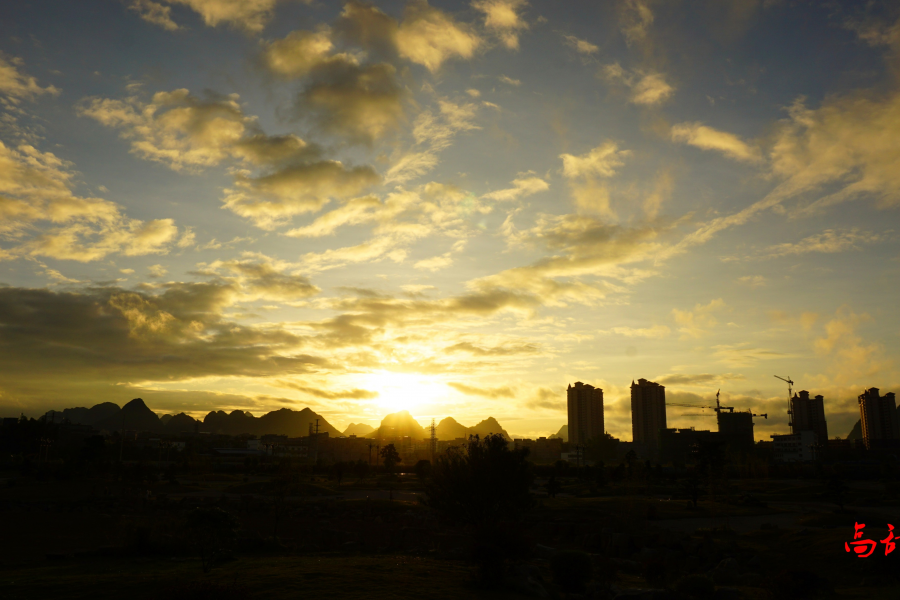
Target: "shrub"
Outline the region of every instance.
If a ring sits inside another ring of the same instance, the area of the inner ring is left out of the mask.
[[[677,581],[674,587],[676,592],[683,595],[700,600],[712,597],[715,591],[715,584],[708,576],[696,575],[688,575],[683,577]]]
[[[580,592],[584,590],[587,583],[592,577],[592,563],[589,555],[583,552],[575,551],[563,551],[556,554],[551,558],[550,565],[555,582],[568,592]]]

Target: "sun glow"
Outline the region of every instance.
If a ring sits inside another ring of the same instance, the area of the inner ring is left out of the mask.
[[[365,376],[364,384],[365,388],[379,393],[376,403],[378,407],[390,413],[406,410],[413,413],[432,403],[440,397],[446,395],[447,391],[440,383],[431,378],[420,374],[402,373],[387,371],[378,371]]]

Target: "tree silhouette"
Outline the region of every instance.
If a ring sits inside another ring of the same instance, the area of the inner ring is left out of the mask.
[[[393,443],[388,445],[381,449],[380,453],[386,470],[391,475],[395,466],[402,460]]]
[[[473,529],[473,558],[478,566],[482,582],[493,585],[503,578],[506,559],[515,558],[527,545],[519,538],[522,534],[521,520],[524,514],[534,503],[529,491],[534,477],[526,460],[527,448],[510,450],[506,441],[499,433],[479,439],[473,436],[464,447],[449,449],[447,453],[437,457],[433,466],[431,479],[426,482],[423,503],[439,512],[450,521]]]
[[[492,434],[480,440],[472,439],[463,447],[449,449],[447,453],[438,457],[432,469],[432,477],[425,487],[425,503],[457,522],[476,525],[502,520],[516,519],[527,509],[532,506],[533,500],[529,492],[534,475],[525,459],[528,452],[527,448],[511,450],[501,434]]]
[[[187,517],[187,530],[200,552],[203,571],[208,572],[212,567],[223,559],[229,556],[235,541],[238,524],[234,516],[218,508],[197,508],[189,513]]]

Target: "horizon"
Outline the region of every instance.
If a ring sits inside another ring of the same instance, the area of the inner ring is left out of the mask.
[[[845,437],[859,418],[857,396],[870,387],[900,393],[900,218],[900,8],[894,3],[835,2],[823,7],[774,2],[672,4],[634,0],[563,7],[547,0],[387,0],[375,2],[128,0],[88,10],[78,3],[39,0],[0,7],[0,364],[0,414],[14,416],[140,397],[159,414],[244,410],[255,414],[308,407],[343,431],[351,422],[377,426],[384,415],[406,410],[418,421],[450,415],[463,424],[493,416],[513,436],[550,435],[567,423],[565,386],[578,380],[603,389],[607,432],[631,440],[630,381],[643,378],[666,386],[666,402],[709,405],[719,389],[727,405],[769,416],[755,423],[756,440],[789,431],[787,385],[824,396],[829,435]],[[715,430],[715,423],[689,409],[671,409],[667,426]]]

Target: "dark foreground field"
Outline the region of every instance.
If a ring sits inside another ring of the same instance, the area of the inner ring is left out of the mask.
[[[731,482],[701,496],[695,509],[674,483],[649,486],[624,482],[602,486],[572,478],[558,478],[563,487],[555,499],[546,496],[544,479],[535,486],[536,506],[505,542],[522,548],[507,565],[504,580],[489,587],[482,583],[472,559],[472,535],[449,526],[415,500],[422,487],[415,477],[344,482],[306,475],[294,477],[287,486],[268,477],[207,474],[181,477],[177,483],[128,483],[101,477],[72,480],[9,477],[0,488],[0,598],[163,598],[167,599],[398,598],[875,598],[899,598],[900,549],[886,557],[881,543],[870,558],[858,558],[844,551],[844,542],[853,540],[853,523],[866,522],[865,537],[880,541],[888,536],[887,523],[900,527],[897,499],[878,483],[851,483],[844,512],[829,500],[821,481],[747,480]],[[240,528],[231,554],[204,574],[195,544],[185,528],[186,515],[196,507],[220,507],[236,517]],[[591,581],[580,593],[566,592],[551,568],[554,554],[567,551],[584,552],[592,562]]]

